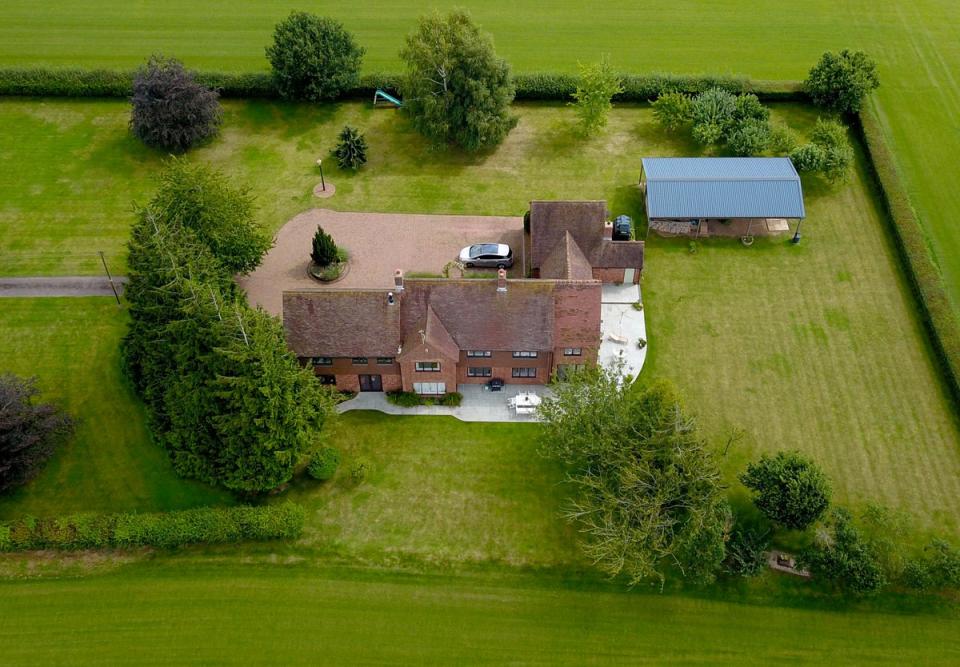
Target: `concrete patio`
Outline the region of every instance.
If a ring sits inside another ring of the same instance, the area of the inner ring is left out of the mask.
[[[519,415],[507,406],[507,400],[520,393],[531,392],[543,397],[551,396],[550,388],[539,385],[524,385],[506,384],[500,392],[490,392],[485,385],[470,384],[458,386],[458,391],[464,396],[460,407],[432,406],[421,406],[405,408],[394,405],[388,402],[385,392],[361,392],[355,397],[338,405],[336,410],[341,413],[353,410],[371,410],[393,415],[440,416],[451,416],[465,422],[539,422],[537,415]]]
[[[634,304],[641,302],[640,286],[634,284],[622,285],[605,284],[602,288],[601,311],[601,341],[598,360],[601,365],[608,366],[622,360],[624,374],[637,378],[645,361],[647,347],[640,348],[637,341],[646,340],[644,311],[635,309]]]

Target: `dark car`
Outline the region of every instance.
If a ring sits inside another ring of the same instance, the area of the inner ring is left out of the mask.
[[[513,264],[514,259],[510,246],[505,244],[486,243],[484,244],[476,244],[463,248],[459,255],[459,261],[466,267],[510,268]]]
[[[622,215],[613,220],[613,227],[612,240],[630,240],[632,228],[632,219],[628,216]]]

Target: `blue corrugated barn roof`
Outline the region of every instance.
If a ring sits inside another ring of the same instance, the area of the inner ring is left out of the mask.
[[[646,186],[646,202],[648,219],[732,218],[805,218],[805,212],[800,178],[789,158],[643,158],[642,162]]]

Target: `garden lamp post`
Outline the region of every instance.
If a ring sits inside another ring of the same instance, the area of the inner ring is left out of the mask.
[[[325,182],[323,174],[322,163],[322,159],[318,159],[317,164],[320,170],[322,188],[321,188],[325,193]]]
[[[795,233],[791,240],[791,243],[795,244],[799,243],[801,239],[800,228],[804,219],[800,218],[798,222],[797,229],[796,227]]]

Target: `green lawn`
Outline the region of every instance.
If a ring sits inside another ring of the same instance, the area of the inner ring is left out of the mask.
[[[522,424],[468,424],[449,417],[393,417],[371,412],[353,412],[343,415],[332,441],[345,455],[337,479],[325,484],[303,479],[285,497],[302,503],[311,509],[303,545],[341,560],[379,564],[408,561],[442,566],[478,563],[499,563],[514,566],[566,566],[582,562],[573,529],[559,518],[564,494],[562,469],[537,454],[537,426]],[[360,456],[372,463],[372,471],[360,487],[353,485],[349,475],[350,463]]]
[[[26,515],[47,516],[79,511],[120,511],[168,509],[229,502],[229,496],[199,484],[187,482],[175,476],[164,451],[150,443],[142,407],[121,376],[118,344],[126,326],[126,314],[109,298],[57,299],[6,299],[0,299],[0,372],[10,371],[26,376],[37,375],[44,396],[58,402],[79,419],[75,436],[58,450],[37,479],[10,496],[0,497],[0,520]]]
[[[956,154],[960,153],[960,134],[952,131],[960,114],[960,15],[953,0],[894,0],[890,2],[811,0],[787,5],[780,0],[703,2],[696,0],[656,3],[615,0],[598,4],[558,0],[544,13],[542,2],[495,0],[483,2],[441,1],[362,5],[347,0],[301,1],[295,7],[341,18],[367,50],[366,71],[397,71],[397,51],[419,15],[433,7],[466,6],[495,38],[499,51],[520,71],[547,70],[575,71],[577,62],[593,60],[606,51],[617,67],[638,72],[650,71],[743,73],[761,79],[800,79],[823,50],[849,47],[866,49],[878,59],[883,85],[876,97],[876,108],[895,147],[900,166],[956,302],[960,303],[960,232],[953,219],[960,205]],[[129,3],[118,9],[116,3],[99,0],[45,2],[42,7],[29,0],[9,0],[0,6],[0,65],[30,65],[132,67],[156,51],[180,57],[191,66],[239,71],[266,69],[263,47],[269,42],[272,26],[290,10],[291,4],[277,0],[236,0],[227,14],[216,4],[172,0],[162,3]]]
[[[112,575],[74,579],[0,583],[0,634],[5,662],[12,664],[67,664],[148,662],[152,664],[504,664],[686,663],[731,664],[956,664],[960,650],[960,625],[955,619],[931,615],[856,614],[741,605],[677,596],[596,590],[533,577],[405,577],[299,567],[241,565],[233,560],[196,568],[173,562],[135,566]]]
[[[917,514],[920,527],[960,528],[960,437],[935,374],[876,205],[858,172],[850,183],[832,192],[813,180],[806,187],[809,215],[800,247],[777,243],[745,249],[734,242],[709,242],[693,257],[684,245],[654,239],[649,243],[644,283],[654,373],[674,377],[704,422],[706,433],[720,444],[732,427],[743,427],[747,438],[731,448],[727,462],[730,479],[747,458],[759,452],[798,447],[817,457],[834,477],[840,501],[878,500]],[[636,183],[641,156],[684,154],[695,149],[682,138],[663,135],[645,107],[617,107],[603,136],[584,142],[573,133],[573,113],[567,106],[518,105],[519,124],[504,144],[491,154],[470,158],[444,151],[431,151],[396,112],[358,103],[319,107],[231,101],[221,137],[191,157],[220,166],[255,189],[263,223],[274,230],[295,213],[319,203],[309,193],[318,178],[312,161],[331,147],[337,131],[348,121],[367,131],[371,162],[355,176],[328,170],[339,191],[323,204],[349,210],[520,214],[532,198],[608,198],[614,213],[638,211]],[[82,250],[89,259],[104,244],[119,269],[133,198],[145,196],[160,159],[141,148],[125,134],[126,105],[118,102],[0,100],[0,127],[22,128],[24,147],[0,175],[7,198],[0,201],[6,233],[0,240],[14,273],[84,271],[73,259]],[[447,533],[436,539],[451,540],[445,549],[409,525],[410,535],[382,534],[365,527],[345,527],[345,551],[368,552],[378,549],[420,557],[439,548],[445,559],[474,552]],[[484,559],[550,560],[552,547],[541,553],[505,537],[476,548]],[[783,105],[775,116],[802,131],[816,118],[811,111]],[[88,153],[113,155],[113,161],[92,161],[90,169],[73,168]],[[76,148],[76,155],[59,162],[53,159],[59,141]],[[393,489],[398,492],[414,472],[394,470]],[[58,198],[43,196],[62,183],[78,195]],[[106,350],[119,339],[120,329],[94,343]],[[390,504],[389,495],[369,500],[372,513]],[[335,496],[318,498],[349,515]],[[59,222],[67,210],[74,223],[67,229]],[[44,380],[53,383],[60,376],[52,369]]]

